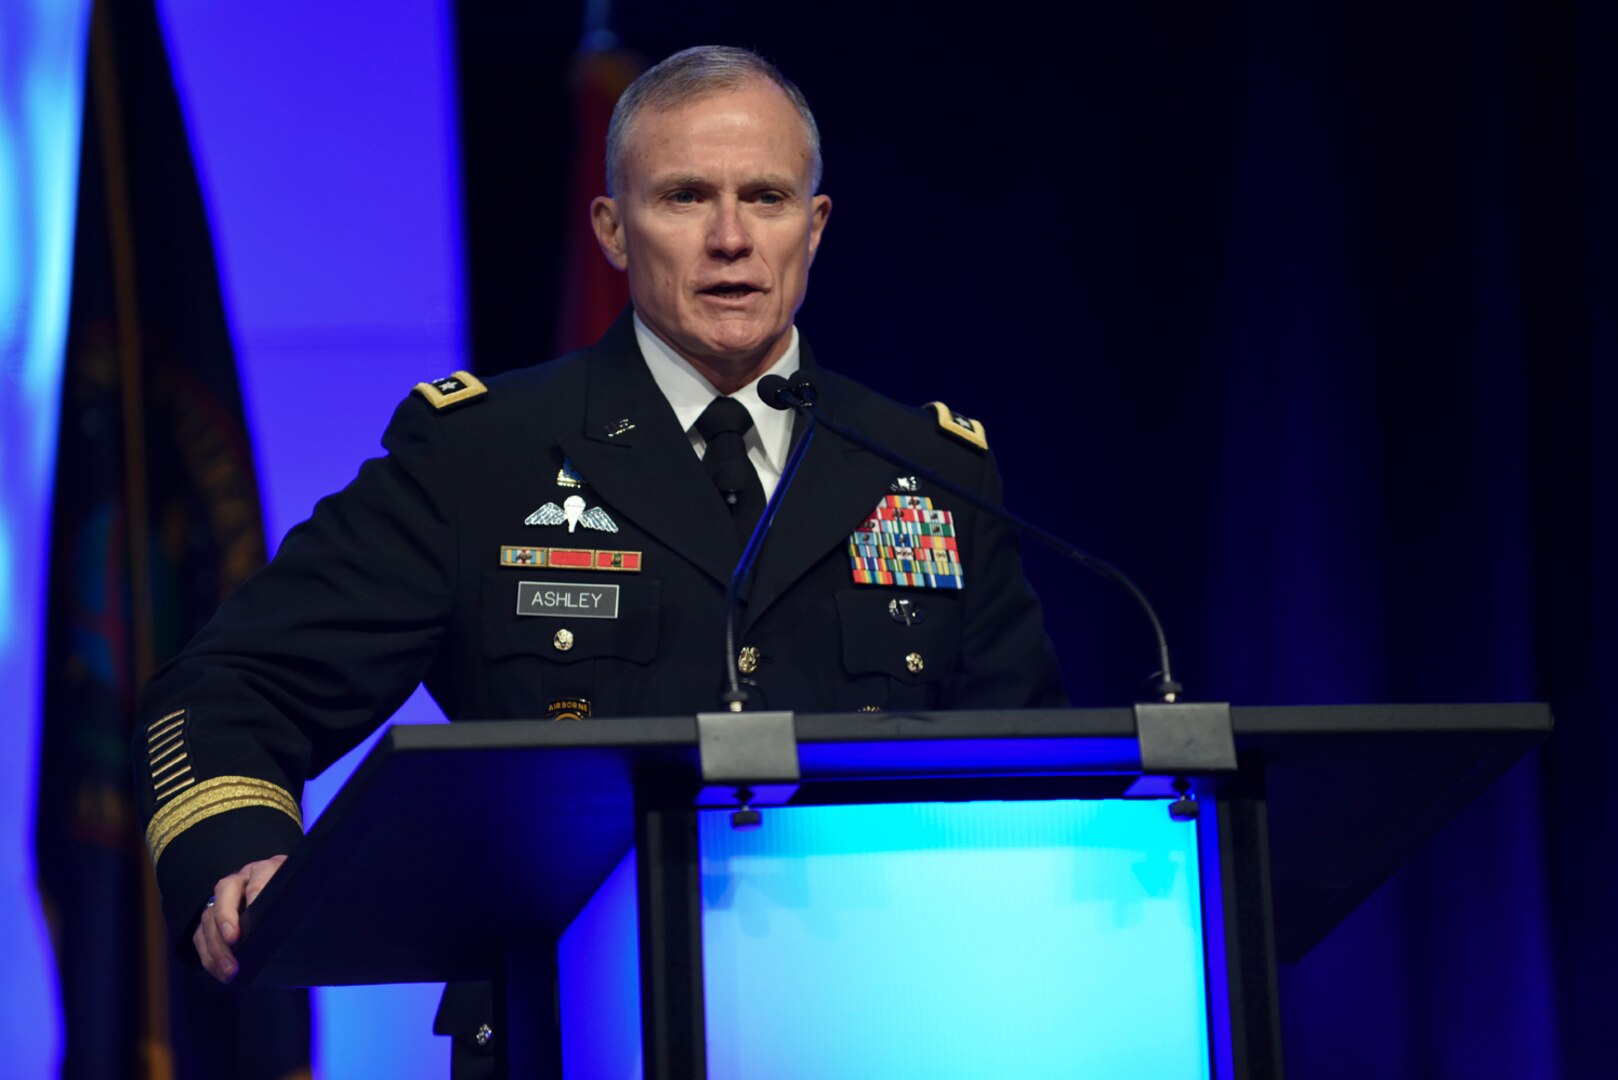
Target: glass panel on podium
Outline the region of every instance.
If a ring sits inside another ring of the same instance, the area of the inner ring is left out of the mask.
[[[780,1077],[1185,1076],[1208,1075],[1208,1042],[1195,825],[1171,821],[1164,803],[1100,800],[807,807],[768,810],[759,830],[732,830],[726,813],[702,815],[704,960],[710,1076],[718,1080],[765,1075]]]
[[[1196,824],[1172,821],[1163,801],[1081,800],[765,808],[762,827],[736,831],[725,810],[701,814],[703,948],[709,1076],[718,1080],[747,1077],[1210,1076],[1210,1035]],[[564,938],[560,955],[566,1076],[639,1077],[638,978],[634,965],[634,856],[628,858]]]

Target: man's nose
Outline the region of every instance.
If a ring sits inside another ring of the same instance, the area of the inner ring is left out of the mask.
[[[733,260],[746,256],[751,250],[751,239],[738,201],[722,200],[717,204],[715,215],[710,224],[708,243],[710,254],[718,258]]]

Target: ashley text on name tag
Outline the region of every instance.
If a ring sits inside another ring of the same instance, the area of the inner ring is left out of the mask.
[[[517,615],[616,619],[618,615],[620,586],[613,584],[581,584],[561,582],[519,582]]]

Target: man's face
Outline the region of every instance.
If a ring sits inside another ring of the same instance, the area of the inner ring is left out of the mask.
[[[812,194],[810,148],[804,122],[783,91],[767,81],[756,81],[734,90],[717,92],[673,109],[642,111],[628,131],[616,198],[597,198],[592,204],[593,223],[603,250],[614,265],[627,271],[634,309],[647,326],[707,376],[723,393],[739,389],[782,354],[790,342],[790,327],[805,295],[809,269],[831,208],[829,197]]]

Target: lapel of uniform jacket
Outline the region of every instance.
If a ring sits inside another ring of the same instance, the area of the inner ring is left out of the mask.
[[[588,362],[583,425],[558,439],[564,451],[605,503],[722,584],[726,584],[740,554],[730,514],[641,357],[629,311],[625,312],[593,350]],[[649,574],[659,570],[648,564]]]
[[[851,533],[868,518],[896,475],[896,467],[845,442],[826,428],[816,432],[796,478],[781,507],[761,553],[746,603],[746,623],[750,626],[801,577],[830,552],[837,551],[846,562],[846,543]],[[842,424],[861,430],[866,428],[857,397],[847,392],[836,378],[817,371],[807,344],[803,343],[801,367],[815,373],[820,409]]]

